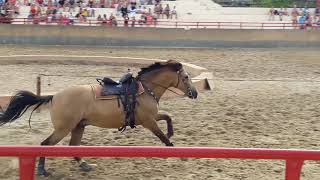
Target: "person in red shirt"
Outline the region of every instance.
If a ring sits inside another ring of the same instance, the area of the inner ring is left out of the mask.
[[[30,9],[30,14],[32,18],[37,14],[37,9],[35,5],[32,5]]]

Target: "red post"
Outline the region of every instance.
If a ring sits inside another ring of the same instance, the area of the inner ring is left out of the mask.
[[[301,172],[303,164],[304,161],[302,160],[286,160],[286,175],[285,179],[288,180],[300,180]]]
[[[20,180],[34,180],[35,174],[34,169],[35,171],[35,167],[36,159],[35,157],[19,157],[19,164],[20,176]]]
[[[317,7],[320,8],[320,0],[317,0]]]

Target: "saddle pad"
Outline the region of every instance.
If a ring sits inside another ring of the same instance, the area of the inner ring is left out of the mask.
[[[95,99],[102,100],[109,100],[116,99],[119,97],[116,95],[112,95],[104,96],[100,95],[103,93],[101,93],[103,88],[101,85],[95,86],[96,85],[91,85],[92,91],[94,95]],[[136,95],[137,96],[142,94],[143,92],[144,94],[144,89],[141,82],[139,81],[137,81],[138,85],[138,91]]]

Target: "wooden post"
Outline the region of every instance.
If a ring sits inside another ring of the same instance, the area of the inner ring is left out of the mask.
[[[36,89],[36,94],[39,96],[41,96],[41,76],[39,75],[37,76]],[[40,110],[40,109],[38,109],[37,111],[39,114]]]

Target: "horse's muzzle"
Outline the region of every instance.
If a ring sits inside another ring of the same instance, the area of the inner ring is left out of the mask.
[[[192,99],[196,99],[198,95],[198,93],[196,89],[194,88],[190,89],[189,90],[187,96]]]

